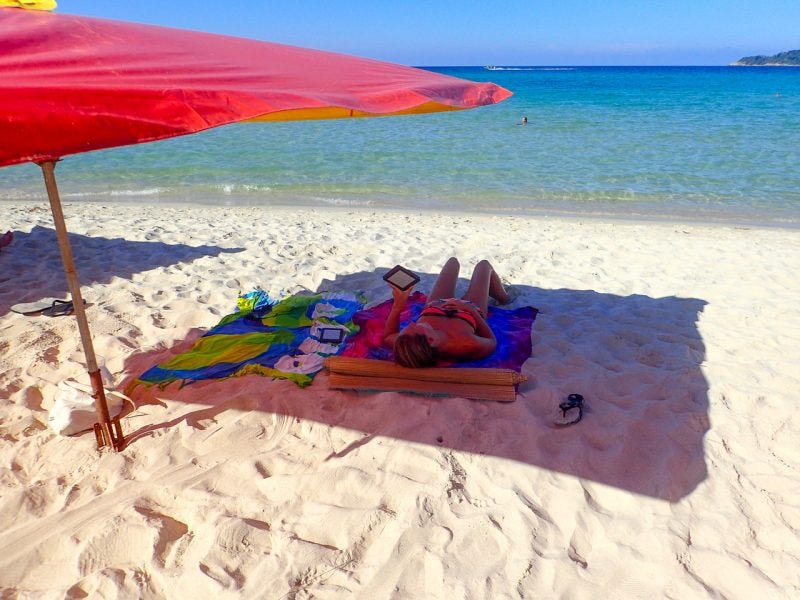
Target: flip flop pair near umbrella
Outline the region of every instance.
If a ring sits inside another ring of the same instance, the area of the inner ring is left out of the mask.
[[[100,423],[95,425],[98,445],[122,449],[125,439],[118,421],[110,417],[93,346],[55,179],[55,162],[71,154],[174,137],[240,121],[275,121],[412,114],[465,109],[501,102],[512,93],[491,83],[477,83],[413,68],[366,59],[233,37],[15,8],[0,8],[0,166],[31,162],[41,166]]]

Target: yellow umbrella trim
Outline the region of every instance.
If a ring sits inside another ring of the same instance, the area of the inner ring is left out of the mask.
[[[56,0],[0,0],[0,7],[16,7],[34,10],[45,10],[49,11],[55,9],[57,5]]]
[[[418,106],[400,111],[385,113],[372,113],[339,107],[328,107],[293,109],[269,113],[247,120],[247,122],[253,122],[268,121],[272,122],[281,121],[310,120],[385,116],[392,116],[460,110],[463,109],[435,102],[427,102]]]

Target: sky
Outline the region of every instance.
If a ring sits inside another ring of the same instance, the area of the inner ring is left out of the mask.
[[[135,0],[128,2],[97,0],[59,0],[57,12],[108,18],[227,34],[357,55],[417,66],[510,65],[724,65],[745,56],[800,49],[800,0],[522,0],[425,0],[416,2],[400,0],[230,0],[223,2],[200,0]]]

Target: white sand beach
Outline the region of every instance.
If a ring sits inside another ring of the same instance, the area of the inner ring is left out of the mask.
[[[14,243],[0,251],[0,593],[3,598],[315,598],[414,599],[587,598],[788,598],[800,596],[800,316],[800,231],[682,223],[375,211],[348,209],[152,206],[69,202],[64,207],[97,351],[121,391],[143,371],[184,349],[235,307],[237,292],[260,286],[273,294],[334,289],[363,290],[371,302],[390,297],[381,275],[398,262],[424,276],[419,289],[427,291],[445,258],[456,255],[466,278],[475,262],[487,257],[513,289],[513,306],[531,305],[541,309],[532,330],[533,352],[522,371],[530,378],[512,403],[329,389],[323,372],[306,388],[256,375],[192,385],[135,390],[135,409],[121,420],[129,443],[121,453],[97,450],[93,433],[64,438],[48,428],[48,414],[62,380],[87,381],[75,318],[17,315],[12,304],[68,295],[48,204],[3,202],[1,228],[14,230]],[[559,402],[575,391],[587,399],[583,421],[570,427],[555,427]]]

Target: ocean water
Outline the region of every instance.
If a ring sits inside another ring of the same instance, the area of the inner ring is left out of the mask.
[[[472,80],[492,81],[513,91],[514,96],[501,104],[468,111],[388,118],[232,125],[181,138],[66,157],[56,168],[63,200],[206,203],[228,205],[325,205],[483,211],[511,214],[591,214],[800,226],[800,69],[709,67],[520,67],[489,70],[482,67],[437,67],[432,70]],[[40,174],[34,164],[0,169],[0,201],[45,197]]]

